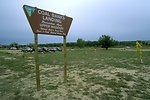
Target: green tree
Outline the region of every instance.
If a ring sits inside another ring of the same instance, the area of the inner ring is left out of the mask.
[[[85,41],[83,40],[84,39],[78,38],[77,43],[77,45],[79,48],[83,48],[85,45]]]
[[[30,43],[26,45],[29,47],[32,48],[34,47],[34,44]]]
[[[107,51],[108,49],[108,48],[114,45],[114,40],[108,35],[103,35],[98,39],[100,40],[98,40],[100,45],[101,45],[102,48],[106,48]]]
[[[15,42],[14,42],[10,44],[10,47],[14,47],[19,48],[19,44]]]

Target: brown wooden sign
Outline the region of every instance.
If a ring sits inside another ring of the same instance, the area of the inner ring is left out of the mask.
[[[56,35],[57,35],[65,37],[64,38],[64,42],[63,47],[64,45],[64,51],[63,49],[64,53],[64,81],[67,81],[67,58],[66,41],[66,37],[68,32],[73,19],[69,17],[62,15],[51,12],[45,10],[39,9],[38,8],[25,5],[24,4],[23,8],[29,22],[33,32],[34,34],[35,32],[34,37],[34,41],[35,57],[35,61],[36,73],[36,77],[37,91],[41,90],[40,89],[40,75],[39,64],[38,47],[38,34]]]
[[[33,33],[38,34],[56,35],[63,36],[67,36],[67,34],[68,32],[73,19],[69,17],[62,15],[51,12],[44,10],[38,8],[25,5],[24,4],[23,8],[29,22],[32,29]]]

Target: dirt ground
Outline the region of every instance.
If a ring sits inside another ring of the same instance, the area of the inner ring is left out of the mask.
[[[28,57],[27,60],[27,64],[23,66],[25,68],[29,66],[33,68],[30,73],[26,74],[26,76],[24,77],[20,77],[21,74],[24,74],[24,72],[20,73],[7,68],[8,67],[3,65],[0,67],[2,67],[6,68],[6,69],[4,73],[0,75],[0,80],[3,80],[11,81],[13,77],[14,78],[18,77],[18,78],[12,85],[16,86],[14,87],[20,92],[12,92],[2,93],[2,91],[0,91],[1,96],[2,100],[7,100],[11,98],[15,98],[20,100],[24,99],[33,100],[33,99],[38,100],[106,100],[110,99],[121,100],[131,99],[136,100],[140,100],[144,97],[142,96],[145,95],[150,99],[150,95],[146,93],[150,93],[150,66],[148,65],[140,65],[141,68],[139,68],[139,65],[135,65],[131,63],[127,65],[132,67],[133,68],[119,67],[115,67],[117,66],[102,63],[102,61],[109,60],[116,60],[120,63],[124,64],[126,61],[125,59],[108,58],[106,58],[100,59],[96,58],[92,60],[95,61],[99,62],[94,65],[94,66],[83,61],[82,62],[78,64],[68,65],[68,74],[67,82],[64,82],[63,71],[63,65],[57,65],[41,64],[40,67],[41,89],[40,91],[36,91],[35,73],[34,64],[34,57]],[[13,61],[17,59],[19,59],[18,58],[11,56],[1,56],[2,59],[7,60]],[[16,52],[8,51],[8,53],[18,54],[21,55],[19,50]],[[135,94],[130,94],[128,94],[132,92]],[[129,95],[133,96],[129,98]],[[0,83],[2,85],[2,81]],[[86,67],[89,66],[91,67]],[[144,86],[141,85],[143,84]]]

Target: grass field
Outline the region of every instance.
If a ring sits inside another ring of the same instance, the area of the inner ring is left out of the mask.
[[[136,50],[132,49],[127,50],[121,49],[112,49],[106,50],[99,48],[86,48],[82,49],[68,49],[67,55],[68,59],[68,78],[67,82],[63,82],[63,55],[61,52],[51,53],[40,53],[39,56],[40,61],[41,87],[41,91],[37,92],[36,90],[35,77],[34,53],[24,53],[16,51],[11,51],[1,50],[0,53],[0,100],[150,100],[150,49],[143,50],[143,64],[140,64],[137,59]]]

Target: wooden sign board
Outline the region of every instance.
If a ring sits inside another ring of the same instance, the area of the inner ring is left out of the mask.
[[[68,32],[73,19],[64,15],[62,15],[51,12],[44,10],[38,8],[25,5],[24,4],[23,8],[27,18],[29,22],[32,29],[33,33],[38,34],[54,35],[64,36],[68,36],[67,35]]]
[[[73,19],[69,17],[62,15],[51,12],[34,7],[29,6],[25,5],[24,4],[23,8],[27,18],[29,22],[31,27],[34,34],[34,39],[35,59],[36,75],[37,90],[39,91],[40,89],[40,74],[39,65],[38,48],[38,34],[54,35],[63,36],[64,38],[64,42],[63,47],[64,45],[64,81],[68,80],[67,79],[67,58],[66,41],[66,37],[68,32]]]

